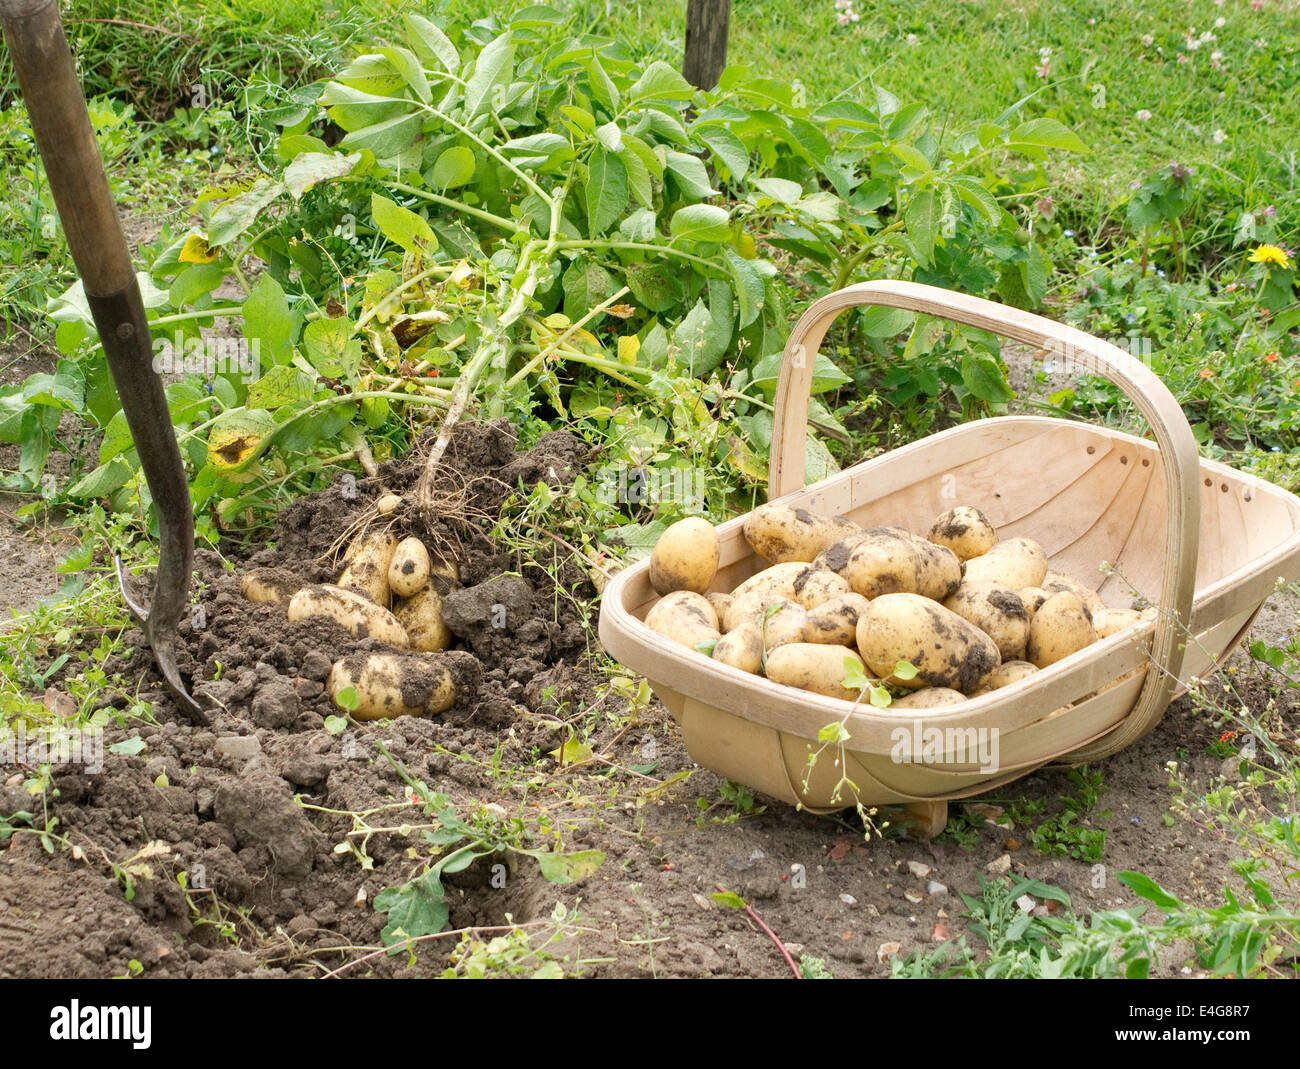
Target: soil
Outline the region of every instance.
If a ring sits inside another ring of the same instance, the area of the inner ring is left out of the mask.
[[[721,887],[743,896],[794,955],[820,957],[835,976],[886,976],[888,951],[925,951],[965,930],[959,893],[975,894],[990,863],[1067,889],[1080,911],[1138,904],[1114,873],[1139,868],[1188,901],[1217,905],[1235,852],[1180,819],[1165,824],[1171,798],[1165,763],[1175,757],[1202,788],[1217,781],[1223,761],[1206,750],[1222,730],[1180,699],[1154,733],[1102,765],[1107,790],[1089,819],[1108,834],[1101,864],[1040,855],[995,807],[1041,799],[1050,815],[1073,788],[1064,770],[1043,770],[967,808],[969,833],[928,843],[894,836],[867,839],[855,816],[816,817],[768,799],[734,795],[714,773],[693,766],[674,722],[657,700],[635,706],[605,685],[594,627],[597,595],[586,568],[551,539],[534,538],[518,553],[488,536],[516,487],[569,483],[591,459],[584,442],[556,432],[520,452],[510,423],[461,425],[449,451],[439,489],[449,507],[428,523],[409,502],[417,465],[390,462],[373,479],[346,479],[283,510],[272,542],[198,554],[196,612],[181,625],[180,668],[213,713],[206,728],[182,718],[161,686],[139,632],[128,632],[119,670],[153,706],[155,724],[121,714],[105,730],[101,771],[84,763],[55,766],[48,814],[70,849],[18,832],[0,856],[0,975],[32,977],[323,975],[404,976],[439,974],[456,951],[457,936],[422,941],[414,956],[383,953],[376,897],[422,874],[429,846],[410,825],[430,821],[410,799],[408,777],[446,795],[463,817],[517,819],[521,847],[603,852],[599,868],[569,884],[547,882],[532,856],[486,856],[445,879],[450,930],[520,922],[542,933],[558,902],[578,918],[548,950],[567,972],[593,976],[782,976],[791,973],[777,946],[745,913],[711,898]],[[239,592],[240,573],[271,568],[291,585],[332,581],[359,518],[419,536],[457,573],[460,588],[447,594],[445,617],[457,640],[445,658],[457,677],[459,701],[445,714],[339,726],[323,683],[335,659],[382,646],[321,620],[289,623],[282,605],[251,604]],[[0,782],[0,815],[33,806],[20,770]],[[1273,641],[1293,627],[1295,606],[1278,605],[1265,621]],[[398,512],[381,520],[371,505],[387,492],[408,494]],[[360,812],[387,832],[349,836]],[[557,756],[572,729],[588,750]],[[1185,960],[1172,952],[1157,974],[1179,975]],[[141,753],[110,752],[139,737]]]

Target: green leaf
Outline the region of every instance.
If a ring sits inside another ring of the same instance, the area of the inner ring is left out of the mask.
[[[324,718],[323,726],[327,733],[333,736],[337,736],[347,730],[348,724],[348,720],[344,717],[333,715],[329,715]],[[343,688],[344,690],[351,689],[355,692],[355,688]]]
[[[799,183],[785,179],[772,177],[755,178],[749,184],[777,202],[789,206],[797,204],[804,197],[804,190]]]
[[[602,147],[596,149],[592,157],[585,193],[589,237],[599,236],[614,222],[622,216],[627,205],[629,195],[627,170],[621,159],[615,154]]]
[[[593,849],[566,854],[559,853],[539,852],[532,855],[537,859],[542,875],[547,881],[557,884],[569,884],[585,878],[596,872],[605,861],[605,855],[602,851]]]
[[[585,65],[587,71],[593,98],[605,108],[608,113],[613,114],[617,111],[620,97],[617,89],[597,57],[593,56]]]
[[[80,500],[105,498],[127,483],[133,474],[133,469],[119,457],[106,464],[102,464],[85,475],[66,491],[68,497]]]
[[[476,59],[473,73],[467,81],[465,92],[465,106],[467,118],[472,118],[492,107],[492,90],[498,85],[508,82],[513,72],[515,47],[511,32],[507,31],[487,44]]]
[[[935,191],[931,189],[913,195],[905,208],[904,217],[908,233],[922,265],[928,267],[933,265],[933,253],[939,229],[939,204]]]
[[[1038,118],[1024,122],[1012,131],[1006,147],[1013,150],[1025,146],[1032,146],[1082,152],[1089,151],[1087,145],[1071,130],[1058,120],[1050,118]]]
[[[726,127],[714,125],[698,126],[694,131],[695,135],[726,168],[730,173],[733,181],[742,181],[749,170],[749,154],[743,142]]]
[[[696,90],[674,67],[663,61],[657,60],[648,65],[637,82],[628,90],[629,101],[640,103],[652,100],[690,100]]]
[[[747,904],[743,898],[733,892],[714,892],[709,897],[717,904],[731,908],[741,909],[745,909]]]
[[[1185,904],[1179,899],[1166,891],[1154,880],[1144,874],[1132,871],[1118,872],[1118,879],[1138,896],[1151,902],[1166,913],[1173,912],[1185,908]]]
[[[434,252],[438,246],[437,239],[426,220],[416,213],[377,193],[373,193],[371,201],[371,210],[376,225],[383,235],[408,252]]]
[[[577,321],[615,292],[614,280],[604,268],[593,262],[578,259],[564,274],[562,283],[565,296],[564,311],[571,321]]]
[[[422,117],[420,113],[406,110],[407,106],[398,103],[397,107],[400,113],[376,122],[361,126],[348,133],[341,143],[344,147],[370,151],[378,160],[389,160],[398,156],[412,145],[421,132]],[[331,118],[337,109],[331,109]]]
[[[386,914],[389,921],[380,934],[383,944],[390,947],[403,943],[408,939],[435,934],[444,930],[449,920],[450,912],[444,898],[444,891],[436,870],[431,870],[422,877],[398,888],[388,888],[375,897],[374,904],[376,911]]]
[[[983,184],[973,177],[965,175],[955,175],[947,180],[958,197],[981,212],[991,225],[998,226],[1006,213],[994,196]]]
[[[225,278],[226,272],[218,263],[188,265],[175,278],[169,290],[169,301],[174,308],[181,309],[190,304],[219,287]]]
[[[360,340],[353,338],[354,325],[345,318],[321,318],[308,323],[303,334],[303,348],[308,360],[317,371],[329,378],[344,379],[354,377],[359,368],[362,356]]]
[[[628,265],[625,270],[627,283],[633,295],[641,305],[653,312],[663,312],[675,307],[681,300],[682,293],[679,272],[662,263],[634,263]]]
[[[697,157],[669,148],[666,152],[665,162],[666,170],[671,173],[684,194],[694,200],[698,200],[717,195],[717,191],[712,188],[703,162]]]
[[[132,737],[109,746],[109,752],[117,755],[134,756],[138,755],[144,751],[146,747],[144,739],[138,734]]]
[[[714,317],[702,300],[698,300],[691,310],[674,331],[674,341],[678,349],[678,362],[693,378],[703,378],[723,362],[731,337],[730,323],[724,324]]]
[[[224,246],[245,232],[258,218],[265,209],[269,205],[286,191],[286,185],[260,177],[249,190],[224,202],[214,213],[208,225],[206,238],[210,246]]]
[[[243,305],[242,332],[257,354],[263,367],[288,363],[292,356],[293,321],[284,292],[269,272],[263,272]]]
[[[272,410],[287,404],[313,400],[315,384],[309,376],[299,369],[290,365],[279,365],[271,369],[249,388],[246,404],[251,408]]]
[[[680,209],[674,213],[670,225],[670,232],[673,243],[680,239],[695,242],[708,242],[719,243],[728,241],[731,237],[730,220],[726,210],[718,206],[706,204],[694,204]]]
[[[916,678],[918,674],[918,668],[910,662],[905,660],[898,660],[895,665],[892,673],[895,678],[899,680],[906,681]]]
[[[766,295],[764,280],[753,263],[742,257],[728,246],[724,251],[729,268],[732,274],[739,310],[738,329],[743,330],[756,320],[762,311]]]
[[[1008,385],[1002,367],[996,359],[984,353],[967,353],[962,356],[961,369],[962,382],[971,394],[988,403],[1006,403],[1016,396]]]
[[[461,187],[469,183],[474,177],[477,162],[474,152],[466,146],[457,145],[444,150],[439,156],[433,167],[431,179],[433,185],[443,191]]]
[[[402,18],[408,34],[408,40],[415,52],[429,65],[436,63],[449,73],[455,74],[459,71],[460,59],[456,48],[439,27],[423,16],[416,14],[407,14]]]
[[[928,174],[932,168],[929,160],[918,148],[907,142],[895,142],[890,144],[891,151],[906,165],[921,174]]]
[[[648,209],[653,209],[653,184],[649,169],[639,153],[630,145],[625,143],[619,155],[626,169],[629,188],[632,194],[641,205]]]
[[[431,92],[428,80],[416,55],[407,49],[396,47],[381,47],[376,50],[388,61],[419,100],[426,104],[431,102]]]

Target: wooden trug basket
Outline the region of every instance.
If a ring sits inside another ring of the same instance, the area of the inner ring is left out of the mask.
[[[1156,375],[1126,352],[1076,329],[997,303],[915,283],[881,280],[852,286],[816,301],[791,332],[777,385],[768,498],[868,525],[902,525],[915,533],[955,503],[973,504],[986,514],[1001,538],[1027,536],[1042,544],[1052,567],[1093,587],[1108,606],[1128,608],[1136,594],[1160,609],[1155,620],[1102,640],[1012,686],[952,707],[902,712],[797,691],[711,660],[647,628],[641,620],[656,600],[645,560],[618,573],[604,591],[599,632],[608,653],[647,679],[680,725],[695,762],[783,801],[824,813],[855,805],[904,804],[922,835],[933,836],[945,827],[948,801],[986,792],[1050,763],[1073,765],[1114,754],[1153,729],[1174,697],[1233,652],[1278,581],[1300,577],[1300,499],[1276,486],[1199,457],[1193,435],[1176,400]],[[1058,418],[1014,416],[979,420],[936,434],[805,487],[803,481],[809,392],[816,354],[831,323],[844,309],[862,305],[882,305],[937,316],[1026,343],[1115,383],[1138,406],[1156,441]],[[711,590],[728,591],[767,565],[747,546],[740,517],[720,525],[720,565]],[[900,724],[914,734],[938,727],[947,742],[940,759],[895,760]],[[833,748],[808,767],[820,729],[839,720],[848,732],[841,771]],[[997,740],[996,769],[972,759],[970,728]],[[843,772],[858,793],[836,788]]]

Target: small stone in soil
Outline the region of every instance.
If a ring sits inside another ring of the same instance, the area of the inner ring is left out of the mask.
[[[1009,854],[1004,854],[985,866],[987,872],[997,875],[1001,875],[1005,874],[1010,870],[1011,864],[1011,860]]]
[[[942,896],[947,895],[948,889],[946,885],[940,882],[931,880],[927,886],[927,892],[932,896]]]
[[[882,963],[899,954],[901,950],[901,945],[896,942],[887,942],[880,945],[877,950],[877,958],[878,962]]]
[[[1032,896],[1025,894],[1016,900],[1017,906],[1022,912],[1029,913],[1033,911],[1037,903]]]
[[[920,862],[914,861],[907,861],[907,867],[911,874],[919,879],[924,879],[931,873],[931,867]]]
[[[261,742],[256,736],[225,736],[217,739],[214,745],[214,750],[217,754],[239,760],[245,760],[261,753]]]

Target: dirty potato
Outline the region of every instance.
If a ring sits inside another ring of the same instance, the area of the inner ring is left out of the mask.
[[[944,606],[970,622],[994,640],[1002,660],[1015,660],[1023,654],[1030,626],[1030,615],[1019,595],[1011,589],[989,581],[967,580],[960,585],[954,594],[943,602]]]
[[[979,580],[996,582],[1013,590],[1029,587],[1041,586],[1048,569],[1046,554],[1036,541],[1021,536],[997,542],[986,554],[965,561],[965,579],[970,580]]]
[[[1046,600],[1050,596],[1049,592],[1038,586],[1023,587],[1017,591],[1031,618]]]
[[[968,621],[940,604],[912,593],[893,593],[874,599],[860,617],[856,638],[859,652],[873,674],[913,690],[928,686],[945,687],[967,693],[976,688],[983,677],[1001,662],[994,641]],[[893,676],[898,661],[907,661],[917,668],[917,676],[907,681]]]
[[[757,554],[773,564],[795,561],[810,562],[824,549],[839,539],[858,530],[858,525],[847,519],[821,516],[806,509],[780,504],[771,503],[759,507],[748,515],[743,526],[744,537]]]
[[[917,593],[920,573],[924,563],[915,540],[908,534],[893,528],[872,528],[850,548],[844,574],[853,591],[871,600],[890,593]]]
[[[803,608],[793,601],[783,600],[769,606],[759,615],[755,621],[761,632],[765,649],[769,651],[781,645],[802,641],[806,622],[807,614]]]
[[[827,569],[818,568],[810,564],[796,578],[794,584],[794,600],[806,610],[810,611],[840,595],[851,591],[848,581],[836,573]]]
[[[759,673],[762,663],[764,650],[762,633],[758,624],[753,622],[744,624],[722,636],[715,645],[713,659],[751,674]]]
[[[307,587],[295,593],[288,606],[288,619],[295,622],[313,618],[331,618],[356,638],[371,638],[406,649],[409,645],[409,639],[403,627],[388,610],[377,605],[366,595],[357,591],[324,584]]]
[[[953,705],[967,700],[967,696],[953,689],[944,687],[925,687],[893,701],[888,708],[893,709],[926,708],[936,708]]]
[[[422,652],[437,652],[445,649],[451,644],[452,636],[443,619],[441,597],[433,587],[427,586],[412,596],[398,602],[393,609],[393,613],[408,635],[411,649]]]
[[[707,599],[700,594],[690,591],[673,591],[659,600],[648,612],[644,622],[648,627],[670,639],[692,649],[703,643],[720,638],[716,614]]]
[[[1070,576],[1049,569],[1040,585],[1049,595],[1063,591],[1072,592],[1083,601],[1090,614],[1103,612],[1106,606],[1096,591]]]
[[[345,589],[358,590],[365,594],[377,605],[387,608],[390,600],[388,573],[397,544],[397,538],[387,529],[373,529],[357,537],[347,555],[348,562],[339,578],[338,586]]]
[[[802,641],[810,643],[851,646],[855,644],[858,619],[869,604],[868,600],[852,591],[839,595],[819,605],[807,614]]]
[[[846,662],[865,675],[865,668],[860,658],[848,648],[821,644],[793,643],[778,647],[767,655],[766,676],[774,682],[830,697],[853,701],[858,697],[859,688],[843,685],[847,674]]]
[[[1097,636],[1083,601],[1071,591],[1062,591],[1051,596],[1035,614],[1030,625],[1025,659],[1040,669],[1060,661],[1095,641]]]
[[[795,581],[809,566],[803,562],[787,562],[769,567],[741,583],[733,593],[733,601],[727,609],[726,618],[722,622],[724,631],[729,631],[742,624],[758,617],[768,605],[785,600],[795,602]]]
[[[922,539],[912,539],[918,555],[916,592],[933,600],[942,602],[953,594],[961,584],[963,574],[961,562],[951,550]]]
[[[960,561],[984,555],[997,543],[997,537],[994,528],[982,512],[973,506],[961,505],[946,511],[936,519],[927,536],[929,542],[950,549]]]
[[[427,547],[416,537],[407,537],[398,543],[393,553],[387,573],[388,586],[392,594],[401,597],[411,597],[427,585],[430,569],[430,559]]]
[[[651,554],[649,574],[651,584],[658,594],[664,595],[681,590],[704,594],[717,572],[720,548],[716,529],[708,521],[698,517],[689,517],[673,524],[659,537]]]
[[[978,689],[972,693],[971,697],[977,697],[1016,683],[1034,673],[1038,670],[1036,666],[1026,661],[1020,660],[1009,660],[1000,665],[982,679]]]
[[[335,662],[326,683],[329,696],[339,708],[347,708],[339,697],[346,688],[354,688],[357,707],[347,710],[356,720],[374,720],[406,715],[418,716],[446,711],[455,703],[457,694],[454,679],[446,667],[432,658],[420,655],[357,652]]]
[[[256,603],[277,604],[290,599],[303,585],[302,581],[287,569],[277,568],[258,568],[245,573],[240,580],[241,591],[248,600]]]

